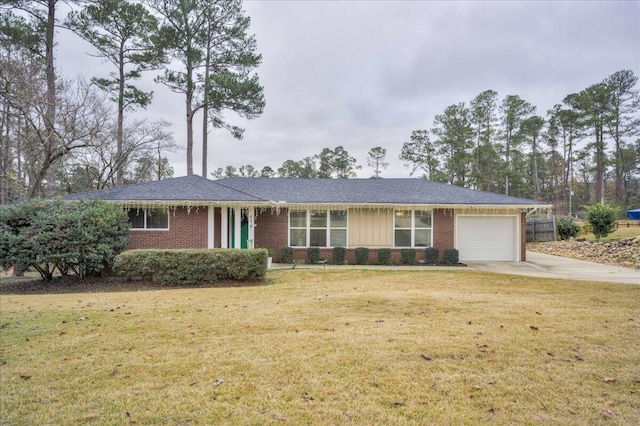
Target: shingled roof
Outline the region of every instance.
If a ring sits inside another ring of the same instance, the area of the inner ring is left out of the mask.
[[[267,200],[243,192],[218,183],[218,181],[214,181],[195,175],[129,185],[95,191],[66,195],[65,199],[102,199],[112,201],[197,201],[228,201],[251,202],[263,202]]]
[[[184,202],[193,204],[220,203],[243,203],[255,205],[321,204],[420,205],[447,205],[531,207],[548,207],[547,204],[531,200],[475,190],[418,179],[403,178],[395,179],[313,179],[291,178],[231,178],[211,180],[195,175],[183,177],[131,185],[71,195],[64,197],[70,199],[103,199],[118,202]]]
[[[490,205],[537,205],[542,204],[535,201],[487,192],[473,190],[456,186],[419,179],[402,178],[390,179],[309,179],[287,178],[228,178],[216,181],[222,185],[248,193],[257,194],[272,201],[291,204],[449,204]]]

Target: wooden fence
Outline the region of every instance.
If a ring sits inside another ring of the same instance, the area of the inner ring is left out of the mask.
[[[640,220],[618,220],[616,225],[617,229],[624,228],[631,228],[640,227]]]
[[[557,237],[556,230],[556,220],[555,216],[551,216],[547,217],[541,217],[526,220],[526,238],[527,242],[556,241]]]

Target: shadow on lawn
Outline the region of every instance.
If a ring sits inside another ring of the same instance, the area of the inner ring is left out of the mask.
[[[181,285],[171,286],[156,284],[149,281],[143,281],[137,280],[129,281],[116,277],[88,277],[82,280],[76,276],[56,277],[49,281],[31,277],[9,277],[0,279],[0,294],[6,295],[11,294],[25,295],[30,294],[62,294],[85,293],[127,292],[142,291],[169,290],[203,288],[217,288],[262,286],[268,284],[268,280],[243,282],[239,281],[223,280],[214,283],[199,285]]]

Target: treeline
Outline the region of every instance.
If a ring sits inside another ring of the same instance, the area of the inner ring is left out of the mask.
[[[234,177],[275,177],[316,178],[353,178],[357,177],[356,170],[363,168],[355,163],[358,161],[348,153],[341,145],[334,149],[323,148],[319,154],[312,156],[306,157],[299,161],[289,160],[284,161],[281,166],[277,170],[273,170],[270,166],[266,166],[261,169],[257,169],[251,165],[243,165],[237,169],[231,165],[224,168],[219,168],[210,174],[215,178]]]
[[[484,91],[470,101],[452,104],[434,118],[432,128],[412,131],[408,141],[403,143],[399,159],[410,169],[410,174],[449,184],[544,201],[552,203],[559,214],[573,213],[589,203],[605,202],[619,206],[622,210],[640,207],[640,94],[637,87],[638,77],[630,70],[622,70],[579,92],[568,95],[543,116],[538,114],[536,106],[516,95],[501,96],[494,90]],[[277,171],[268,166],[259,171],[251,165],[215,170],[214,177],[242,176],[283,177],[353,177],[361,167],[341,146],[333,150],[324,147],[321,154],[296,161],[287,159]],[[375,169],[374,177],[378,177],[386,166],[386,149],[375,147],[368,152],[367,164]],[[331,157],[337,163],[332,166]]]
[[[537,114],[536,106],[513,94],[502,98],[493,90],[484,91],[467,103],[463,102],[449,106],[435,118],[431,129],[413,131],[409,141],[403,144],[401,158],[412,168],[412,172],[420,171],[425,178],[457,185],[522,197],[540,199],[554,204],[557,212],[564,213],[574,211],[584,205],[604,201],[620,206],[640,206],[640,141],[637,137],[640,129],[640,95],[637,87],[638,77],[630,70],[622,70],[579,92],[568,95],[543,116]]]
[[[46,0],[5,0],[0,3],[0,200],[2,204],[34,198],[169,177],[174,174],[165,154],[178,149],[165,121],[134,120],[129,116],[132,111],[145,108],[152,102],[153,92],[140,89],[138,82],[144,73],[156,72],[155,80],[186,99],[186,148],[188,173],[193,174],[193,129],[197,113],[201,117],[203,133],[203,175],[207,174],[206,155],[209,129],[214,128],[226,129],[239,139],[244,130],[226,121],[225,111],[230,110],[247,119],[261,115],[264,105],[263,90],[254,72],[262,57],[256,53],[256,40],[248,32],[250,21],[242,9],[242,0],[211,1],[207,0],[172,1],[156,0],[133,1],[121,0],[70,1]],[[89,79],[64,80],[55,70],[56,31],[70,31],[93,46],[91,55],[103,59],[102,74]],[[67,5],[72,9],[65,17],[60,15]]]

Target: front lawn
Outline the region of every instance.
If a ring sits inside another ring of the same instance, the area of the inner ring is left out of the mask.
[[[0,425],[54,424],[137,425],[390,424],[640,424],[640,286],[540,279],[466,271],[317,270],[270,271],[266,286],[72,294],[0,295]]]

